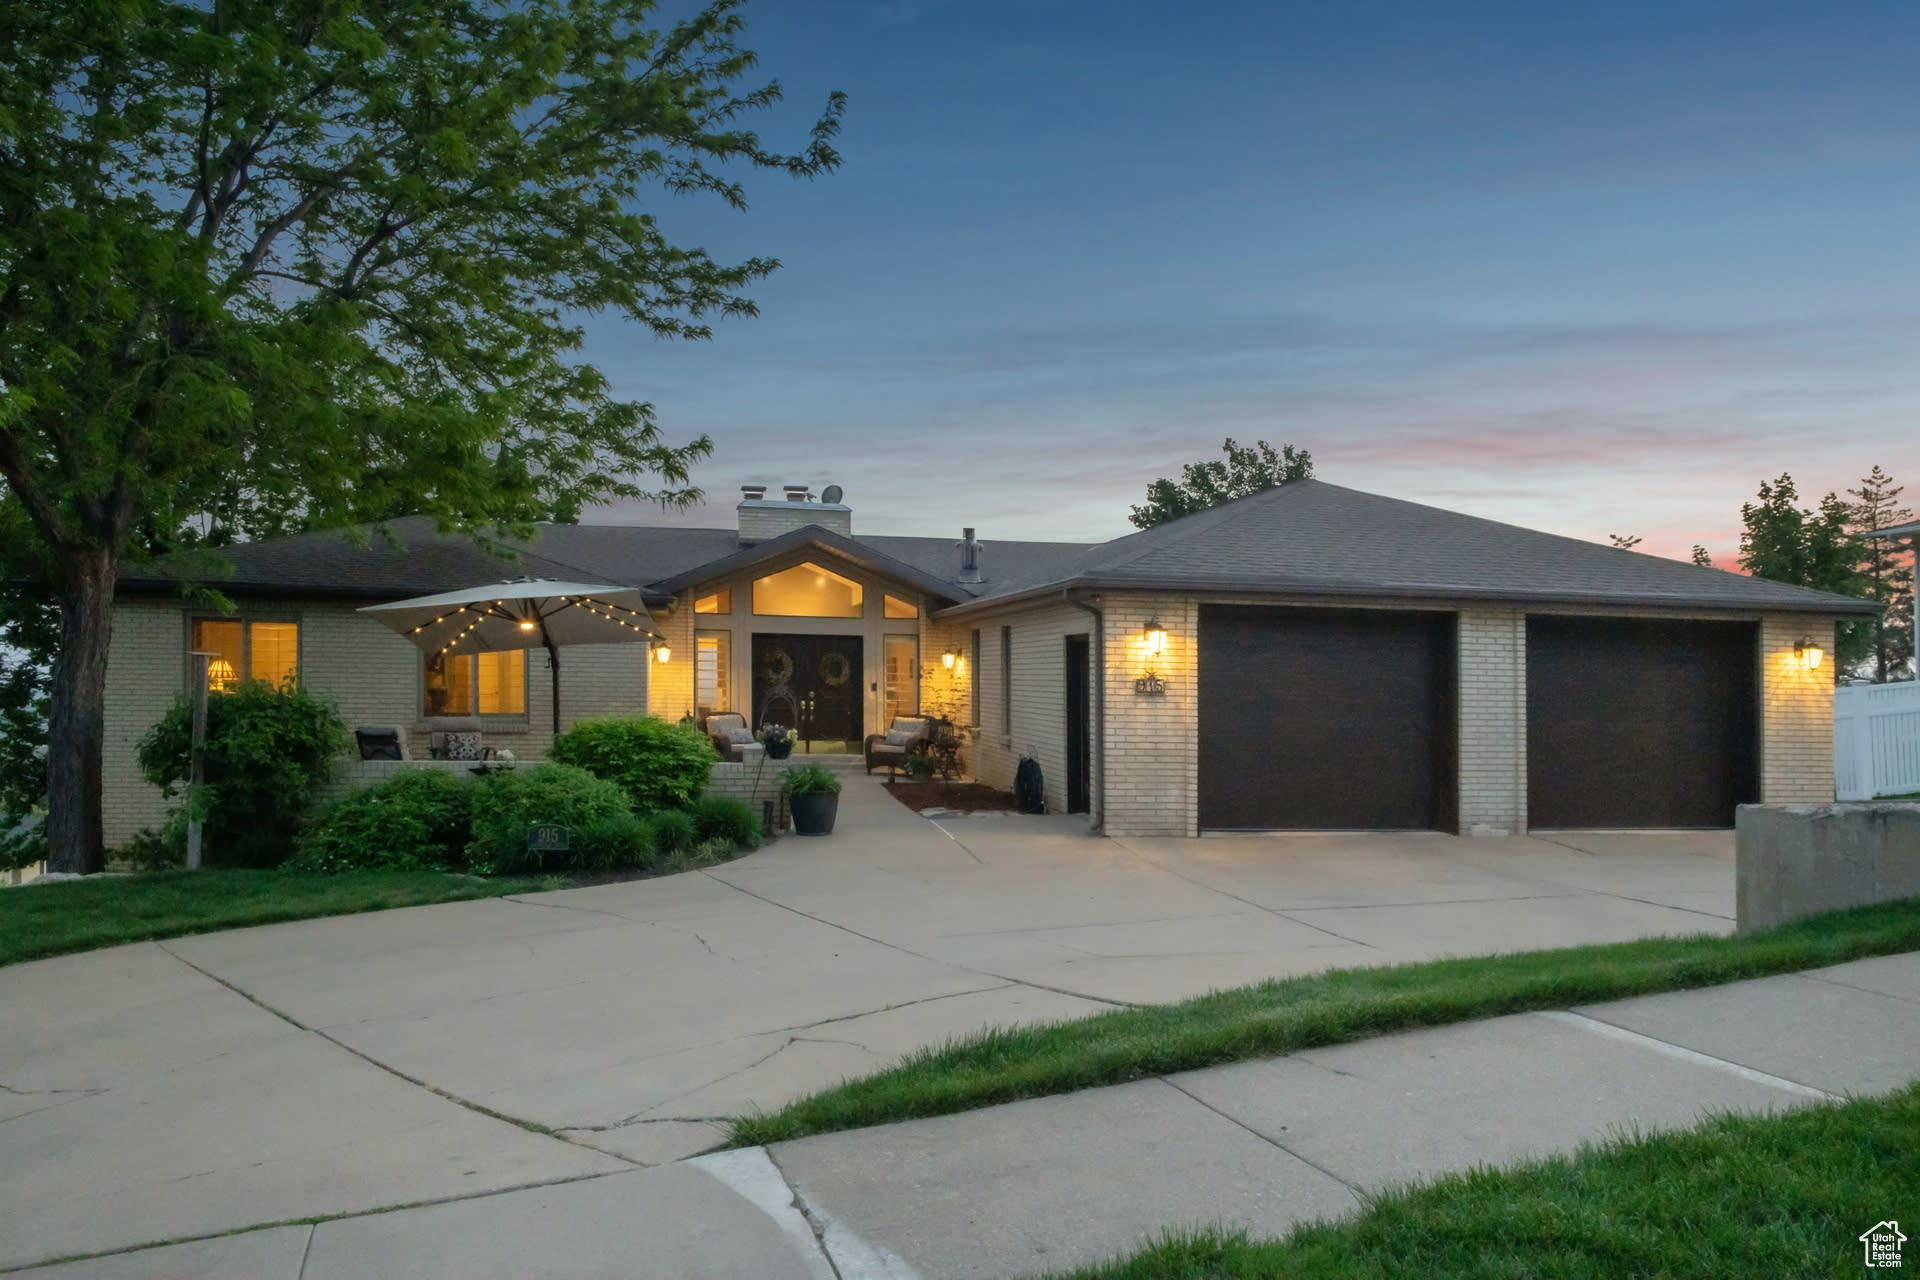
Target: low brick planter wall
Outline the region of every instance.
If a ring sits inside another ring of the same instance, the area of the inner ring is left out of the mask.
[[[1738,808],[1736,820],[1736,914],[1739,931],[1747,933],[1810,915],[1920,895],[1920,802],[1813,805],[1748,805]]]
[[[771,802],[772,821],[767,824],[767,834],[772,835],[785,831],[789,824],[787,802],[781,788],[787,763],[755,759],[743,762],[720,762],[715,764],[706,793],[747,801],[763,818],[767,814],[766,803]]]

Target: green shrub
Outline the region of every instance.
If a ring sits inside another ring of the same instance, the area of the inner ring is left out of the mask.
[[[786,770],[783,779],[783,789],[791,796],[815,793],[839,794],[843,786],[838,776],[830,770],[820,765],[793,766]]]
[[[184,802],[203,821],[203,860],[207,866],[277,867],[292,852],[297,826],[315,786],[326,778],[335,759],[349,746],[348,733],[332,701],[290,684],[279,688],[263,682],[248,682],[209,697],[204,786]],[[145,777],[171,799],[183,795],[190,775],[191,702],[183,695],[138,744],[138,761]]]
[[[552,763],[525,768],[494,770],[480,777],[472,786],[472,836],[467,850],[471,869],[480,874],[501,874],[573,866],[576,851],[534,854],[527,849],[528,827],[539,824],[559,824],[570,828],[570,843],[583,832],[632,812],[623,789],[580,768]]]
[[[573,832],[570,841],[571,865],[583,870],[598,870],[631,868],[648,869],[655,863],[655,829],[649,821],[629,811],[593,819]]]
[[[651,814],[649,819],[654,835],[654,848],[662,856],[690,853],[699,841],[698,825],[694,815],[688,811],[673,809]]]
[[[728,841],[734,850],[751,850],[759,847],[763,835],[761,819],[750,804],[741,800],[719,796],[704,796],[695,804],[694,813],[698,835],[703,840],[720,838]]]
[[[325,808],[298,841],[296,855],[285,864],[286,869],[313,872],[334,872],[381,869],[392,870],[457,869],[464,865],[470,834],[472,782],[462,776],[439,769],[418,768],[399,771],[385,781],[356,790]]]
[[[159,871],[182,867],[185,861],[185,823],[170,820],[158,831],[150,827],[136,832],[124,845],[108,854],[108,863],[124,863],[140,871]]]
[[[705,789],[717,756],[709,739],[696,728],[646,716],[617,716],[582,722],[555,740],[549,755],[554,762],[579,767],[622,788],[638,812],[686,808]]]
[[[694,863],[698,866],[710,866],[729,861],[739,849],[730,838],[723,836],[716,836],[701,841],[694,852]]]

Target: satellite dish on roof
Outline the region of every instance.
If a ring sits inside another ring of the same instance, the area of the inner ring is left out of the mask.
[[[821,501],[826,504],[836,504],[841,502],[843,497],[842,487],[837,484],[833,484],[826,487],[821,494]]]

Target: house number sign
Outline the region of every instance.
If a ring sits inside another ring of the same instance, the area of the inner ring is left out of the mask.
[[[1167,691],[1167,684],[1160,676],[1149,673],[1136,679],[1133,684],[1135,694],[1139,696],[1165,696]]]
[[[556,824],[534,824],[529,827],[527,840],[529,852],[539,853],[567,851],[570,847],[570,832],[567,826]]]

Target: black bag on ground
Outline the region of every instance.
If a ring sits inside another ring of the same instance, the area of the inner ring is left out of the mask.
[[[1038,760],[1028,756],[1022,756],[1017,765],[1014,789],[1019,812],[1026,814],[1041,814],[1046,811],[1043,774]]]

